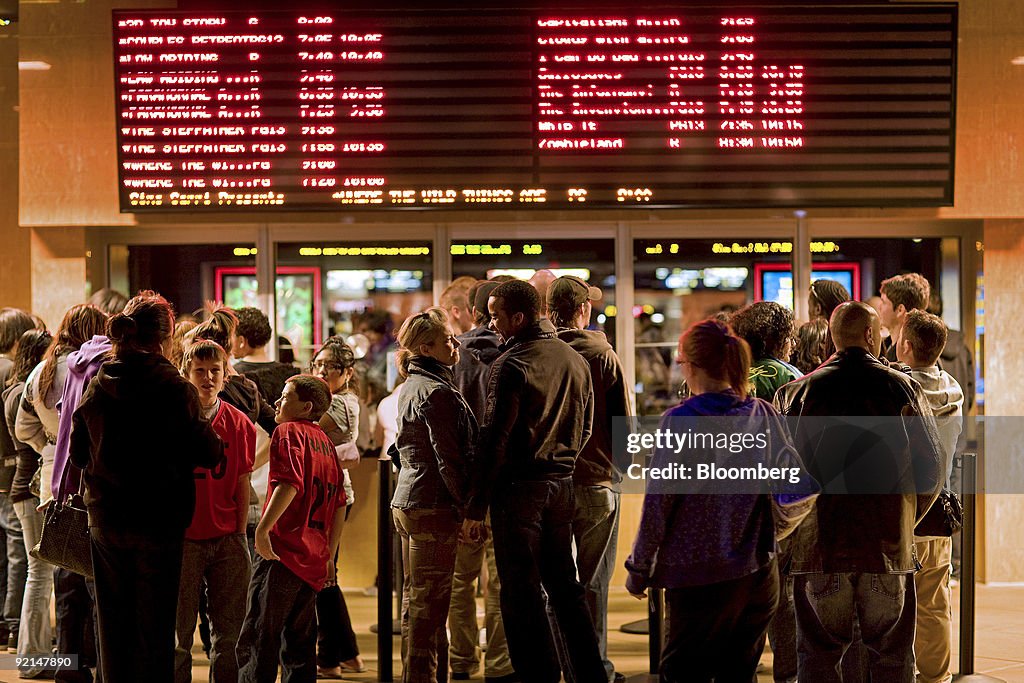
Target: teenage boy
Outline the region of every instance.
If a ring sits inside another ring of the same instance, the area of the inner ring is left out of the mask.
[[[270,360],[267,349],[272,333],[269,318],[260,310],[253,307],[242,307],[235,310],[238,319],[233,352],[234,357],[239,360],[235,363],[235,370],[255,382],[261,393],[268,402],[273,402],[280,396],[287,378],[301,372],[291,364]]]
[[[201,592],[205,581],[212,634],[212,646],[210,652],[210,681],[237,681],[238,669],[235,648],[245,613],[246,591],[251,572],[249,553],[245,534],[249,502],[250,476],[255,458],[256,428],[243,413],[218,397],[224,385],[228,356],[221,346],[212,341],[202,340],[194,343],[184,353],[181,370],[186,379],[197,389],[205,416],[225,445],[225,458],[213,469],[195,468],[196,505],[192,521],[185,535],[176,624],[175,683],[189,683],[192,679],[192,649]]]
[[[325,381],[308,374],[290,377],[276,405],[278,426],[271,440],[268,500],[256,531],[255,546],[258,555],[248,593],[248,609],[237,646],[240,683],[274,683],[280,663],[283,683],[315,682],[317,673],[315,595],[335,573],[331,565],[339,544],[346,501],[334,445],[317,423],[331,403],[331,393]]]
[[[895,347],[898,360],[911,367],[911,375],[921,386],[935,417],[942,451],[944,485],[949,488],[953,457],[962,425],[964,395],[960,386],[952,376],[938,367],[937,362],[947,340],[947,327],[939,317],[920,310],[913,310],[907,314]],[[915,535],[914,546],[921,568],[914,576],[917,598],[917,618],[914,647],[918,672],[917,683],[946,683],[953,679],[950,671],[952,626],[950,579],[952,544],[951,537],[919,537]]]

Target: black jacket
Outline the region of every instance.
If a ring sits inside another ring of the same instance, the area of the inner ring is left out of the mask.
[[[483,419],[486,406],[487,386],[491,364],[500,354],[498,335],[486,327],[477,327],[457,337],[461,344],[459,361],[453,368],[455,383],[473,412],[478,422]]]
[[[467,514],[471,519],[483,520],[496,480],[503,485],[518,481],[556,480],[571,477],[578,457],[591,435],[594,410],[594,395],[589,365],[573,348],[556,337],[554,328],[546,318],[526,328],[504,345],[504,351],[492,366],[489,380],[487,403],[481,435],[473,494]]]
[[[191,522],[195,504],[194,468],[216,466],[223,457],[223,444],[209,423],[204,419],[197,392],[164,357],[153,354],[134,354],[104,363],[86,390],[74,414],[69,450],[71,461],[85,472],[86,496],[90,525],[109,530],[141,532],[153,535],[174,537],[182,534]]]
[[[402,386],[398,408],[398,431],[395,444],[401,463],[392,506],[398,508],[455,508],[462,515],[469,492],[470,468],[477,436],[477,424],[469,406],[454,385],[452,370],[432,358],[416,357],[411,360],[408,379]]]
[[[277,425],[275,417],[275,409],[269,404],[260,391],[258,385],[251,379],[242,374],[238,374],[225,377],[224,387],[218,397],[239,410],[252,422],[263,428],[268,435],[272,435]]]
[[[620,458],[616,461],[613,443],[613,419],[631,417],[634,413],[631,397],[625,378],[621,362],[602,332],[597,331],[562,328],[557,331],[558,338],[567,343],[585,359],[590,367],[594,396],[594,417],[591,437],[587,442],[579,456],[573,476],[575,484],[612,486],[619,483],[631,460],[624,446],[618,450]]]
[[[823,485],[814,509],[794,535],[792,573],[828,572],[907,573],[917,569],[912,548],[914,527],[935,500],[943,479],[941,450],[932,413],[919,385],[909,375],[886,366],[864,349],[850,348],[837,352],[817,370],[780,388],[774,399],[782,414],[800,418],[793,425],[794,443],[809,473]],[[856,427],[835,416],[859,417]],[[870,424],[871,432],[861,428]]]

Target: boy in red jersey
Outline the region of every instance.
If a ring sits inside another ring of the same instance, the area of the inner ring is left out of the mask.
[[[236,681],[238,669],[235,648],[245,613],[246,588],[252,571],[245,534],[249,499],[249,482],[255,456],[256,428],[242,412],[217,397],[224,385],[227,354],[216,342],[202,340],[185,350],[181,370],[186,379],[197,389],[202,407],[214,430],[225,444],[224,459],[213,469],[198,467],[194,471],[196,500],[192,522],[185,534],[176,623],[175,683],[187,683],[192,680],[191,653],[201,592],[205,579],[212,630],[210,677],[212,681]]]
[[[255,546],[258,555],[249,587],[248,609],[237,646],[240,683],[274,683],[280,663],[283,683],[315,682],[317,672],[315,652],[316,638],[315,595],[334,573],[330,565],[339,544],[345,508],[342,474],[333,444],[317,423],[332,401],[327,383],[309,374],[290,377],[276,405],[278,427],[272,436],[268,496],[263,515],[256,531]]]

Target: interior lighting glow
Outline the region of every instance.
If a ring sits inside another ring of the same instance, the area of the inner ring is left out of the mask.
[[[52,67],[50,63],[44,61],[29,60],[25,61],[18,61],[18,67],[19,71],[49,71]]]

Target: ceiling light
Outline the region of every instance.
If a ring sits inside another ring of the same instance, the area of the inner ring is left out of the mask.
[[[51,69],[51,64],[44,61],[18,61],[18,67],[20,71],[45,71]]]
[[[1016,57],[1011,60],[1011,64],[1019,66],[1024,66],[1024,54]]]

